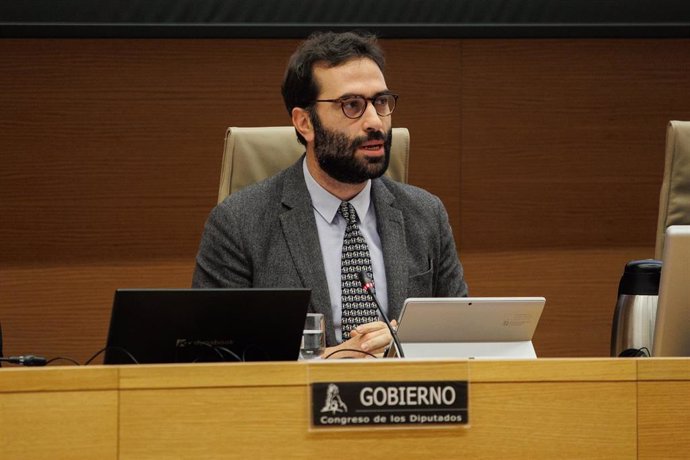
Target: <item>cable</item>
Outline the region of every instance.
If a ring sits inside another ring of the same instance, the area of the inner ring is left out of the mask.
[[[191,344],[193,345],[202,346],[209,348],[219,356],[221,361],[225,361],[224,357],[221,351],[218,346],[212,345],[211,343],[203,341],[195,341]],[[201,357],[199,356],[192,362],[196,363]]]
[[[321,359],[328,359],[334,355],[338,353],[345,352],[354,352],[361,353],[373,358],[377,359],[379,358],[375,355],[371,353],[362,350],[346,348],[347,349],[342,349],[336,350],[325,356]]]
[[[134,356],[127,350],[121,347],[104,347],[97,352],[84,363],[84,365],[88,365],[97,357],[103,352],[111,350],[115,351],[116,350],[121,352],[127,356],[134,364],[140,364]]]
[[[177,345],[176,349],[187,348],[185,347],[195,346],[200,347],[198,346],[206,347],[212,350],[219,357],[221,362],[226,362],[233,361],[227,358],[229,357],[238,362],[244,362],[245,360],[235,353],[228,348],[204,341],[195,341],[189,342],[185,341]],[[192,362],[196,363],[204,357],[198,355]]]
[[[62,360],[67,361],[77,366],[81,365],[79,362],[72,358],[59,356],[48,359],[41,356],[27,355],[20,356],[13,356],[5,358],[0,358],[0,361],[4,361],[19,365],[28,366],[45,366],[54,362]],[[116,349],[127,355],[134,363],[138,364],[137,360],[125,349],[117,347],[109,347],[112,349]],[[85,362],[84,365],[88,365],[99,355],[108,349],[110,349],[107,347],[100,350]]]
[[[71,358],[67,357],[56,357],[49,359],[46,363],[46,365],[50,364],[56,361],[63,360],[70,362],[76,365],[81,365],[79,362]]]
[[[247,356],[251,357],[251,361],[271,361],[271,355],[262,348],[256,345],[250,344],[243,349],[242,353],[242,357],[241,361],[244,362],[248,361]],[[260,357],[264,359],[258,359],[260,355]]]
[[[245,360],[241,358],[237,354],[225,347],[220,346],[216,346],[218,349],[224,352],[239,362],[244,362]]]
[[[621,352],[617,357],[650,357],[651,353],[647,347],[642,347],[640,348],[629,348]]]
[[[107,349],[107,347],[104,347],[98,351],[87,360],[84,364],[84,365],[88,365],[89,364],[97,357]]]
[[[30,367],[34,367],[45,366],[47,362],[46,358],[41,356],[29,355],[21,355],[19,356],[12,356],[1,358],[0,357],[0,361]]]

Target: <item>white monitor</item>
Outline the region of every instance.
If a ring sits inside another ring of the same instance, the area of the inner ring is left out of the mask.
[[[405,301],[401,314],[397,333],[406,358],[494,358],[499,359],[522,358],[535,358],[536,354],[532,342],[532,338],[545,304],[545,297],[468,297],[466,298],[410,298]]]
[[[663,263],[661,274],[652,356],[658,357],[667,356],[690,356],[690,225],[675,225],[667,228],[662,259]]]

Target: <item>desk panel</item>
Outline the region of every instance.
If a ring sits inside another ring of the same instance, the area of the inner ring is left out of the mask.
[[[690,449],[687,415],[690,410],[690,359],[547,359],[518,361],[410,360],[345,360],[333,362],[115,366],[0,369],[0,459],[86,458],[111,459],[226,458],[326,458],[338,453],[366,453],[370,459],[454,458],[461,454],[471,458],[685,458]],[[470,426],[419,429],[310,431],[308,407],[310,381],[460,380],[469,377]]]
[[[432,361],[355,361],[296,363],[306,371],[304,381],[269,372],[271,368],[294,369],[294,363],[264,365],[265,377],[262,382],[256,370],[240,365],[230,365],[219,369],[200,368],[202,385],[197,385],[194,373],[181,374],[174,368],[152,370],[161,381],[174,383],[151,388],[133,374],[148,372],[146,368],[126,368],[128,389],[121,391],[120,405],[121,458],[164,458],[170,451],[187,458],[326,458],[338,452],[367,452],[367,458],[384,459],[450,458],[460,452],[473,457],[504,458],[556,457],[565,458],[634,458],[636,451],[636,390],[634,361],[571,361],[557,360],[502,362]],[[465,379],[468,374],[476,376],[470,384],[470,427],[353,431],[309,432],[309,396],[308,381],[347,381]],[[251,380],[245,385],[241,384],[243,373]]]
[[[690,436],[688,432],[688,414],[690,414],[690,360],[683,358],[638,359],[639,374],[638,405],[638,430],[639,458],[688,458],[690,451]]]
[[[45,459],[67,458],[72,459],[116,459],[118,439],[117,431],[118,411],[117,368],[77,368],[69,366],[64,368],[34,369],[0,369],[0,458],[4,460]]]

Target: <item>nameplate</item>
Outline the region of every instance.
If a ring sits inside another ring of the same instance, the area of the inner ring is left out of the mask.
[[[393,426],[417,427],[436,425],[467,425],[469,420],[468,405],[468,381],[420,381],[392,382],[327,382],[311,384],[311,402],[312,428],[392,427]]]

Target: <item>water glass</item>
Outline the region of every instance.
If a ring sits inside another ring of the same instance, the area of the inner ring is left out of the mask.
[[[305,322],[300,353],[300,358],[304,360],[320,358],[325,349],[325,322],[323,314],[319,313],[308,313],[306,317]]]

